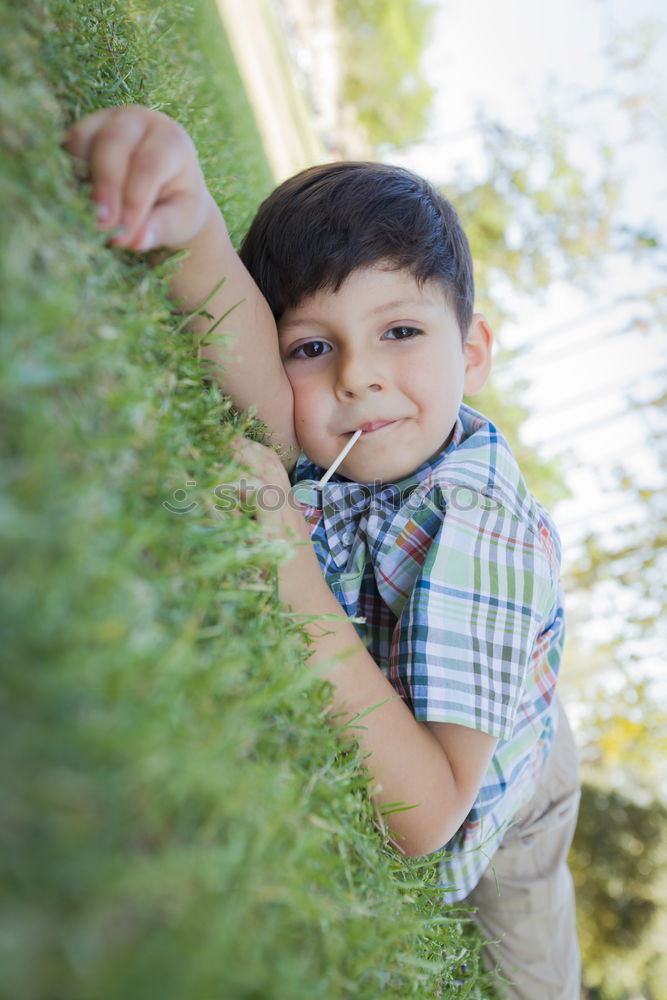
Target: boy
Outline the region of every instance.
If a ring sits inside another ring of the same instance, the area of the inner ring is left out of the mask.
[[[505,442],[492,424],[462,403],[462,396],[482,389],[491,365],[491,332],[483,316],[473,313],[473,261],[454,209],[425,182],[406,171],[377,164],[330,164],[308,170],[281,185],[260,208],[237,257],[220,213],[206,188],[191,141],[172,120],[144,108],[118,108],[96,112],[70,130],[67,149],[89,162],[99,224],[113,234],[110,243],[143,252],[160,248],[190,250],[173,283],[173,295],[191,312],[226,278],[206,307],[224,330],[243,333],[231,346],[206,346],[201,353],[224,371],[224,388],[241,410],[254,405],[284,463],[267,447],[245,444],[240,451],[259,482],[289,490],[286,468],[305,486],[304,516],[291,505],[260,513],[270,531],[303,543],[278,571],[281,602],[310,621],[311,661],[333,684],[332,717],[341,725],[366,712],[356,731],[379,809],[400,803],[410,807],[390,814],[391,831],[398,848],[415,857],[447,848],[441,864],[445,901],[468,900],[491,944],[485,958],[513,982],[509,996],[526,1000],[577,1000],[579,976],[572,887],[565,861],[577,814],[578,778],[572,739],[554,693],[563,639],[558,538],[548,516],[530,495]],[[316,487],[357,431],[362,431],[329,482]],[[334,617],[323,627],[311,621],[324,613]],[[203,334],[209,324],[200,318],[194,329]],[[342,614],[365,620],[356,627]]]

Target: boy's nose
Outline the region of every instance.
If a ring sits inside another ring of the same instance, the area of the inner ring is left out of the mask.
[[[343,387],[339,388],[338,393],[340,397],[349,399],[353,398],[357,398],[363,395],[366,391],[375,392],[382,390],[382,385],[379,383],[371,383],[367,386],[362,385],[356,386],[352,389]]]
[[[338,366],[336,392],[339,398],[344,399],[356,398],[368,392],[374,392],[381,391],[384,386],[384,379],[381,373],[369,363],[369,360],[362,357],[349,356],[346,358],[342,358]]]

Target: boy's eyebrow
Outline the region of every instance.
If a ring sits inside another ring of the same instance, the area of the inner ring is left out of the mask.
[[[381,303],[369,311],[369,315],[373,315],[387,311],[394,310],[398,308],[420,306],[425,304],[430,305],[434,304],[428,296],[424,294],[420,299],[408,298],[398,299]]]
[[[296,318],[287,322],[278,325],[278,334],[280,338],[287,330],[302,326],[311,326],[318,325],[316,319],[310,319],[306,316],[301,318]]]

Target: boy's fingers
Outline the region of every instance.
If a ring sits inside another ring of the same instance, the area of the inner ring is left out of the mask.
[[[239,463],[246,466],[252,476],[256,477],[262,484],[274,486],[283,485],[290,486],[285,469],[276,453],[268,447],[245,438],[235,438],[232,442],[234,456]]]
[[[98,220],[101,226],[106,229],[116,228],[122,225],[123,209],[123,191],[134,150],[141,141],[146,131],[146,120],[142,117],[129,114],[122,118],[110,116],[101,128],[91,137],[88,155],[92,179],[92,197],[97,207]]]
[[[159,201],[137,231],[131,245],[134,250],[144,252],[162,247],[175,247],[179,244],[187,243],[189,237],[197,233],[204,221],[205,207],[192,195],[184,194],[179,191],[166,201]]]
[[[181,168],[183,151],[177,143],[169,141],[169,136],[150,129],[143,139],[135,148],[127,166],[122,194],[121,216],[120,224],[124,230],[119,242],[136,249],[148,249],[169,240],[160,209],[161,203],[169,204],[170,199],[177,197],[178,193],[175,183]],[[152,223],[149,228],[148,223],[152,216]]]
[[[115,109],[111,108],[106,108],[88,115],[71,126],[66,134],[63,145],[70,154],[83,160],[88,160],[90,146],[95,135],[103,126],[105,121],[112,115]]]
[[[148,112],[143,108],[130,106],[118,108],[105,108],[86,116],[70,128],[65,137],[64,144],[69,153],[88,163],[92,184],[92,197],[97,206],[98,221],[102,227],[108,229],[117,227],[120,223],[120,194],[127,164],[132,146],[139,140],[146,127]]]
[[[119,214],[118,181],[112,178],[110,182],[105,176],[104,165],[100,161],[99,152],[97,159],[93,159],[94,148],[104,150],[104,142],[99,141],[117,109],[106,108],[88,115],[74,124],[67,132],[63,144],[65,149],[72,155],[88,164],[88,172],[92,180],[92,198],[97,206],[97,216],[99,224],[107,228],[118,225]]]

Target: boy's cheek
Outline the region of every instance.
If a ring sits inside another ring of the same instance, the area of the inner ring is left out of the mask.
[[[315,461],[314,457],[309,453],[315,448],[319,451],[326,438],[325,430],[326,422],[326,416],[321,397],[318,399],[307,394],[302,394],[295,393],[294,402],[294,426],[297,439],[302,450]]]

